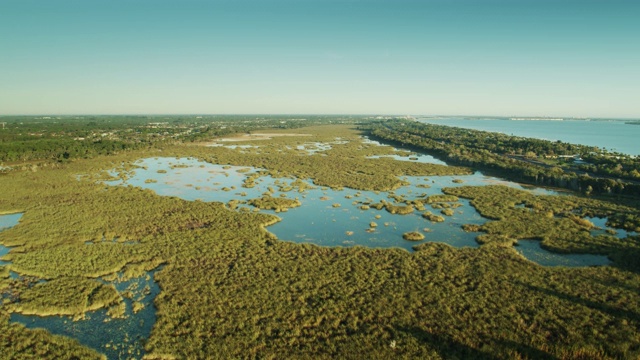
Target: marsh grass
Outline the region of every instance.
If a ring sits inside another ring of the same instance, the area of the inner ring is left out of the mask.
[[[607,234],[592,236],[590,230],[595,226],[584,217],[605,217],[617,214],[628,214],[631,219],[639,213],[637,209],[600,200],[573,196],[536,196],[527,191],[498,185],[474,187],[467,186],[442,189],[446,193],[470,199],[473,207],[483,216],[492,220],[475,229],[487,233],[478,237],[479,242],[484,243],[496,241],[509,243],[517,239],[539,239],[543,248],[562,253],[581,253],[604,254],[614,258],[628,252],[637,254],[640,249],[640,242],[636,236],[623,239]],[[524,208],[516,205],[524,204]]]
[[[9,316],[0,310],[0,352],[4,358],[11,359],[87,359],[106,360],[105,356],[100,354],[95,350],[83,346],[76,340],[61,336],[53,335],[42,329],[27,330],[23,325],[9,322]]]
[[[286,211],[291,208],[299,207],[301,204],[299,200],[293,199],[283,198],[281,197],[277,198],[269,196],[262,196],[264,197],[248,200],[247,203],[256,207],[260,209],[269,210],[274,210],[275,212],[279,212]]]
[[[115,187],[103,185],[106,170],[131,168],[136,159],[157,156],[193,156],[218,164],[260,167],[273,177],[295,176],[328,187],[349,187],[365,190],[388,190],[402,185],[399,175],[436,176],[470,174],[470,170],[366,157],[395,150],[361,142],[356,132],[346,127],[305,128],[308,138],[280,137],[242,151],[220,147],[174,146],[69,162],[59,167],[33,172],[16,171],[0,176],[0,211],[25,210],[19,225],[0,232],[0,243],[11,246],[8,270],[49,280],[41,284],[0,277],[3,299],[14,299],[0,306],[0,353],[17,358],[100,358],[95,352],[79,346],[77,342],[9,323],[8,314],[16,305],[70,312],[105,303],[113,317],[124,314],[124,305],[107,286],[94,279],[120,272],[133,277],[160,263],[167,264],[154,275],[162,290],[155,300],[158,319],[146,344],[147,358],[489,358],[493,359],[574,358],[637,358],[640,354],[638,331],[640,324],[640,284],[637,237],[621,240],[607,235],[592,237],[584,225],[569,218],[598,215],[624,227],[635,225],[638,211],[634,208],[581,198],[534,196],[527,192],[504,187],[465,187],[446,189],[447,195],[467,198],[489,222],[480,228],[487,240],[479,249],[455,248],[434,242],[417,245],[413,254],[400,249],[330,248],[279,241],[264,228],[279,219],[272,215],[231,210],[223,204],[182,200],[131,187]],[[588,268],[544,268],[524,259],[511,246],[514,238],[540,238],[544,246],[559,251],[605,253],[614,259],[615,266]],[[311,155],[292,150],[306,141],[334,141],[339,135],[345,142]],[[292,199],[266,198],[265,203]]]
[[[8,311],[18,312],[27,315],[49,316],[54,315],[82,315],[86,312],[95,310],[121,302],[122,300],[116,289],[112,286],[106,285],[96,281],[83,278],[64,277],[37,284],[21,292],[20,297],[20,301],[12,304]]]
[[[415,231],[412,232],[407,232],[402,235],[403,239],[410,241],[420,241],[424,239],[426,237],[422,233]]]

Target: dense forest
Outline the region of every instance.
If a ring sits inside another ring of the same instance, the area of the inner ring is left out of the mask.
[[[429,124],[403,120],[395,120],[369,123],[360,127],[373,138],[404,146],[410,146],[437,156],[451,163],[480,169],[511,180],[533,184],[567,188],[589,194],[606,194],[623,195],[635,197],[640,196],[640,182],[637,182],[640,169],[640,158],[619,154],[609,154],[594,147],[512,136],[496,133]],[[572,157],[580,157],[585,163],[575,164]],[[560,156],[570,156],[571,160],[556,159]]]

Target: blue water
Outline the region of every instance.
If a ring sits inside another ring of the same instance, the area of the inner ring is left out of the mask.
[[[271,189],[273,197],[296,198],[302,206],[278,213],[268,210],[261,210],[278,216],[283,220],[267,229],[283,241],[312,243],[323,246],[342,246],[397,247],[412,251],[412,247],[422,242],[443,242],[456,247],[478,247],[474,234],[461,231],[462,224],[482,224],[487,220],[480,216],[467,200],[461,199],[452,216],[446,216],[443,223],[433,223],[421,217],[422,211],[417,210],[407,215],[392,214],[383,209],[361,210],[363,203],[377,203],[383,200],[394,203],[388,192],[359,191],[351,189],[336,190],[315,186],[310,182],[304,182],[314,187],[298,193],[297,189],[286,192],[280,187],[292,184],[295,179],[276,179],[266,175],[258,178],[253,188],[243,188],[243,179],[261,169],[210,164],[191,158],[148,158],[136,162],[137,169],[130,173],[128,179],[108,182],[112,185],[131,185],[153,190],[161,196],[175,196],[188,200],[214,201],[226,203],[232,200],[248,200],[260,197]],[[409,176],[401,178],[410,184],[391,193],[409,200],[426,195],[442,194],[442,188],[469,185],[481,186],[491,184],[500,184],[525,190],[520,184],[485,176],[479,172],[471,175],[426,177]],[[419,230],[425,234],[425,240],[416,242],[403,240],[402,233]],[[541,188],[529,188],[533,193],[548,195],[559,194],[555,191]],[[441,162],[426,155],[417,155],[420,162]],[[441,210],[426,204],[426,210],[439,215]],[[241,203],[238,208],[255,208]],[[375,222],[379,226],[371,227],[371,222]],[[410,162],[409,157],[399,157]],[[418,186],[428,184],[428,188]]]
[[[444,242],[457,247],[477,247],[475,235],[459,231],[461,224],[482,224],[486,221],[464,200],[458,201],[463,205],[456,209],[454,215],[446,217],[446,221],[441,223],[432,223],[421,217],[422,211],[417,210],[410,214],[404,215],[392,214],[383,209],[379,210],[372,208],[363,211],[360,207],[366,203],[377,203],[381,200],[393,202],[386,192],[357,191],[352,189],[338,190],[328,190],[314,189],[307,192],[302,200],[302,206],[277,215],[284,220],[269,227],[269,231],[277,235],[280,240],[299,242],[306,242],[324,246],[351,246],[358,245],[372,247],[399,247],[410,251],[418,242],[410,242],[402,239],[402,233],[412,231],[423,231],[427,241]],[[398,195],[404,195],[408,199],[412,199],[411,195],[426,193],[433,194],[440,193],[439,190],[424,189],[410,185],[394,193]],[[414,184],[428,182],[417,178],[405,179],[414,182]],[[438,214],[440,210],[426,205],[426,209]],[[373,221],[377,226],[371,227]],[[333,206],[340,203],[340,207]]]
[[[131,298],[125,298],[125,318],[118,318],[114,319],[107,315],[107,308],[87,313],[85,319],[76,321],[70,316],[52,316],[42,317],[34,315],[11,314],[11,321],[22,323],[28,328],[44,328],[54,334],[67,336],[78,339],[82,344],[93,348],[107,355],[107,359],[140,359],[144,354],[144,343],[148,337],[156,320],[155,309],[152,301],[161,290],[153,279],[155,271],[150,271],[145,276],[124,281],[117,280],[104,283],[113,284],[120,293],[128,291],[132,294]],[[17,225],[22,214],[0,215],[0,231],[7,228]],[[133,299],[145,305],[143,309],[134,314],[132,310]],[[10,248],[0,245],[0,257],[8,253]],[[11,264],[5,261],[0,261],[0,266]],[[12,272],[12,277],[19,279],[20,275]]]
[[[144,354],[144,343],[149,336],[156,319],[156,310],[153,304],[154,298],[161,290],[153,278],[156,271],[151,271],[145,276],[124,281],[107,282],[114,285],[121,294],[128,290],[133,294],[132,298],[143,304],[144,308],[134,314],[132,310],[133,299],[124,298],[126,309],[124,318],[111,318],[107,313],[107,309],[101,309],[85,314],[85,319],[76,321],[70,316],[52,316],[42,317],[34,315],[11,314],[11,321],[22,323],[28,328],[43,328],[54,334],[75,338],[82,344],[95,349],[104,354],[111,360],[118,359],[141,359]]]
[[[23,214],[21,213],[13,213],[15,214],[0,215],[0,231],[4,230],[4,229],[12,227],[18,224],[19,221]]]
[[[191,158],[147,158],[135,163],[139,167],[127,173],[127,179],[107,182],[115,186],[131,185],[152,190],[163,196],[175,196],[188,200],[216,201],[226,203],[232,200],[247,200],[259,197],[268,192],[275,197],[298,198],[302,206],[283,212],[261,211],[279,216],[282,221],[267,228],[281,240],[325,246],[345,246],[394,247],[412,251],[413,246],[426,242],[443,242],[455,247],[478,247],[475,237],[479,234],[463,232],[462,224],[482,224],[486,222],[464,198],[448,204],[456,206],[452,216],[444,216],[445,222],[433,223],[423,218],[421,209],[407,215],[392,214],[383,209],[361,209],[362,205],[376,203],[382,200],[399,205],[392,197],[397,195],[410,200],[443,193],[442,188],[468,185],[477,186],[497,184],[524,189],[520,184],[485,176],[479,172],[466,176],[401,177],[408,185],[391,192],[358,191],[351,189],[336,190],[314,186],[308,180],[304,183],[314,187],[301,191],[295,190],[285,191],[296,179],[276,179],[264,174],[256,179],[254,188],[241,187],[246,177],[261,170],[254,168],[208,164]],[[11,319],[32,328],[42,327],[53,333],[72,337],[84,344],[105,353],[109,359],[142,358],[144,341],[149,335],[156,318],[153,300],[160,290],[153,280],[153,271],[148,276],[114,284],[121,293],[132,285],[136,299],[146,305],[138,314],[132,314],[132,300],[125,299],[127,318],[112,320],[104,309],[88,313],[85,320],[73,321],[70,317],[58,316],[43,317],[12,314]],[[605,265],[609,263],[605,256],[554,254],[540,248],[539,243],[522,240],[517,248],[526,258],[546,266],[576,266]],[[425,240],[415,242],[403,240],[402,233],[417,230],[425,235]],[[0,228],[16,225],[21,215],[0,216]],[[435,159],[420,153],[415,161],[401,155],[397,160],[440,163]],[[558,194],[555,190],[527,187],[528,191],[541,195]],[[249,205],[241,204],[238,211],[258,211]],[[442,211],[425,204],[425,210],[440,215]],[[311,146],[300,151],[309,151],[314,157]],[[9,250],[0,246],[0,252]],[[145,287],[148,291],[140,292]]]
[[[545,251],[541,247],[539,240],[522,239],[518,241],[516,248],[517,251],[529,260],[537,263],[543,266],[559,266],[572,267],[595,266],[609,265],[611,262],[606,256],[587,254],[559,254]]]
[[[395,160],[402,161],[406,161],[420,163],[429,163],[441,165],[447,165],[446,163],[429,155],[421,154],[409,154],[405,155],[406,156],[400,155],[381,155],[369,156],[368,158],[372,159],[381,158],[389,158]]]
[[[593,146],[630,155],[640,155],[640,146],[637,141],[640,137],[640,125],[630,125],[621,120],[565,120],[561,121],[553,120],[513,120],[501,118],[472,119],[460,117],[445,117],[441,118],[422,118],[417,120],[424,123],[452,126],[478,130],[503,133],[509,135],[542,139],[546,140]]]
[[[14,226],[18,224],[20,219],[23,214],[21,213],[16,213],[14,214],[0,215],[0,231]],[[10,251],[10,248],[7,247],[0,244],[0,259]],[[0,266],[9,264],[5,261],[0,260]]]
[[[440,216],[442,211],[426,204],[423,211],[418,210],[406,215],[392,214],[384,210],[369,209],[363,210],[362,205],[378,203],[382,200],[399,205],[391,198],[395,195],[410,200],[441,194],[444,187],[478,186],[498,184],[526,190],[538,195],[558,195],[558,191],[534,187],[524,187],[519,184],[483,175],[480,171],[470,175],[421,177],[417,176],[407,176],[400,178],[409,184],[391,192],[360,191],[351,189],[337,190],[315,186],[302,192],[296,189],[286,192],[281,187],[292,184],[295,179],[275,179],[269,176],[260,176],[253,188],[242,188],[243,179],[261,169],[210,164],[191,158],[147,158],[135,163],[140,167],[133,171],[127,179],[108,182],[112,185],[132,185],[150,189],[164,196],[176,196],[189,200],[216,201],[226,203],[232,200],[247,200],[258,197],[271,190],[274,197],[297,198],[302,204],[285,212],[261,211],[279,216],[283,220],[267,228],[281,240],[329,246],[360,246],[388,248],[393,247],[412,251],[412,247],[423,242],[441,242],[456,247],[478,247],[475,237],[479,234],[466,232],[461,229],[462,224],[482,224],[486,222],[464,198],[454,202],[454,213],[450,216],[444,215],[445,221],[440,223],[432,223],[421,216],[424,210]],[[549,252],[538,247],[526,252],[525,256],[533,261],[538,257],[549,264]],[[560,261],[555,265],[578,266],[601,264],[607,257],[595,256],[595,263]],[[423,241],[407,241],[402,238],[403,232],[418,231],[426,235]],[[567,255],[554,254],[551,258],[561,259]],[[420,160],[427,161],[430,157],[417,155]],[[245,204],[239,206],[255,211],[253,207]],[[406,161],[417,161],[404,157],[400,157]],[[312,182],[304,182],[312,187]]]
[[[592,236],[603,235],[612,235],[617,237],[623,239],[628,237],[637,235],[636,231],[629,231],[622,229],[618,229],[612,228],[606,225],[608,218],[586,217],[585,219],[589,221],[597,227],[591,230]],[[607,231],[615,232],[615,234],[611,234]]]

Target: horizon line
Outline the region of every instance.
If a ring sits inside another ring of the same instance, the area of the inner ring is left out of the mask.
[[[1,114],[0,118],[11,117],[20,117],[53,116],[57,117],[106,116],[374,116],[415,117],[460,117],[483,118],[508,118],[555,119],[561,118],[574,119],[609,119],[632,120],[640,120],[640,117],[615,117],[611,116],[607,117],[597,116],[598,117],[580,116],[542,115],[522,115],[518,114],[510,115],[463,114],[427,114],[373,113],[58,113],[35,113],[31,114]]]

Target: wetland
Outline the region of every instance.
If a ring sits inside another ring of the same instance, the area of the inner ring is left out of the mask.
[[[0,180],[7,191],[1,194],[0,210],[17,214],[0,216],[2,263],[1,346],[19,359],[34,354],[81,354],[85,357],[132,358],[283,357],[357,358],[362,357],[461,358],[628,358],[640,354],[639,327],[638,208],[627,202],[593,198],[564,191],[522,185],[442,161],[426,154],[387,146],[368,139],[367,134],[348,125],[326,125],[264,132],[231,141],[215,137],[202,143],[172,144],[66,163],[62,166],[6,173]]]

